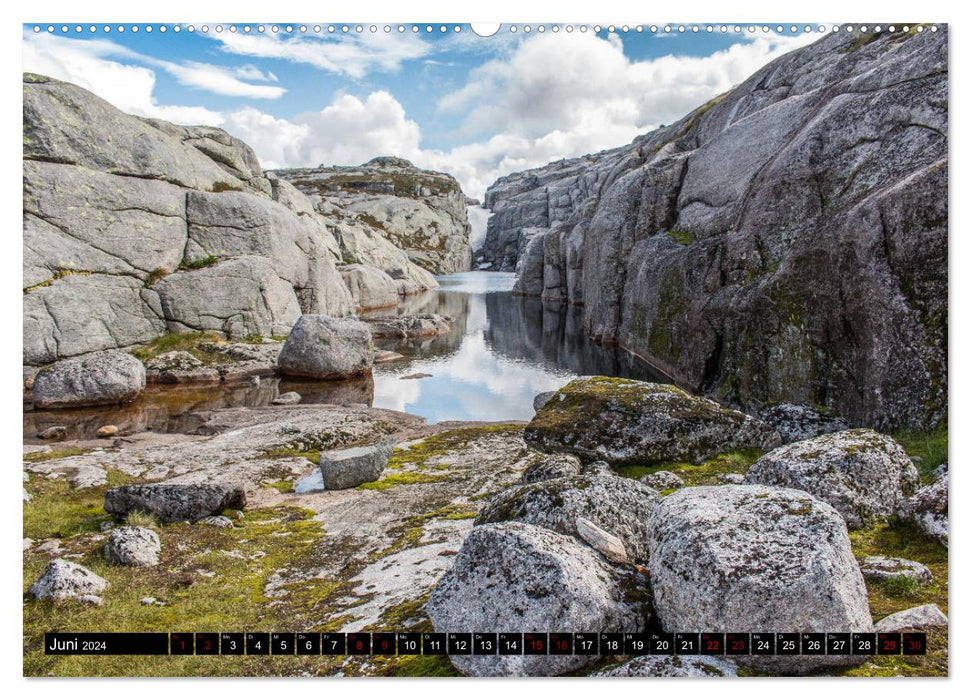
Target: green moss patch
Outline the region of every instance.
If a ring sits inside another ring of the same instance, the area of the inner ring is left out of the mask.
[[[56,450],[32,452],[23,455],[23,461],[29,463],[37,463],[85,454],[92,451],[80,448],[65,448]]]
[[[144,363],[160,355],[174,351],[185,351],[192,355],[205,364],[210,365],[225,363],[232,360],[228,355],[211,349],[203,349],[203,345],[221,344],[226,342],[222,336],[211,332],[202,332],[198,333],[169,333],[161,336],[129,352]]]
[[[660,471],[669,471],[675,473],[684,480],[686,486],[717,485],[722,483],[718,477],[723,474],[730,473],[739,473],[744,474],[751,465],[761,456],[761,452],[757,450],[737,451],[720,454],[700,464],[694,464],[686,462],[665,462],[648,465],[632,465],[619,467],[615,470],[620,474],[636,480],[646,475]]]
[[[216,255],[208,255],[203,257],[190,260],[188,259],[183,259],[178,268],[185,270],[196,270],[201,269],[215,265],[219,261]]]

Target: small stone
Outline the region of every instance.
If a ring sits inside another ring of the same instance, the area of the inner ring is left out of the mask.
[[[89,594],[79,595],[74,598],[75,601],[80,602],[91,604],[98,606],[103,606],[104,600],[100,597],[95,595]]]
[[[23,538],[23,551],[27,551],[33,544],[34,541],[30,538]]]
[[[288,392],[281,394],[272,400],[272,404],[277,405],[292,405],[299,404],[302,398],[300,394],[296,392]]]
[[[587,475],[597,475],[616,476],[616,474],[607,462],[598,460],[584,464],[581,468],[581,473]]]
[[[233,523],[231,519],[225,516],[209,516],[198,521],[198,523],[220,528],[233,528]]]
[[[669,471],[659,471],[644,476],[640,480],[641,483],[658,491],[665,491],[680,488],[684,486],[684,482],[682,478]]]
[[[157,533],[149,528],[128,526],[112,530],[104,547],[103,551],[105,559],[110,563],[128,566],[143,567],[158,565],[161,549],[161,543]]]
[[[28,592],[37,599],[66,600],[82,595],[100,593],[108,586],[108,582],[104,579],[78,564],[62,559],[56,559],[49,564],[40,578],[30,586]]]
[[[548,391],[546,392],[542,392],[536,395],[533,400],[533,405],[534,411],[538,411],[552,398],[556,395],[556,391]]]
[[[145,597],[139,600],[140,604],[145,606],[150,605],[155,605],[159,603],[157,599],[153,597]]]
[[[896,510],[896,515],[901,521],[911,524],[928,537],[937,541],[947,548],[949,543],[948,477],[946,471],[944,476],[933,483],[920,489],[910,497],[900,502]]]
[[[930,583],[932,576],[931,571],[921,563],[905,559],[879,556],[864,557],[860,562],[861,572],[866,580],[877,581],[887,581],[909,579],[921,584]]]
[[[52,426],[45,429],[38,433],[38,437],[45,440],[51,440],[53,441],[65,439],[67,432],[67,426],[58,425],[56,426]]]
[[[34,498],[26,491],[25,487],[23,490],[22,488],[23,494],[23,502],[25,503],[29,502]]]
[[[718,480],[723,483],[736,485],[744,483],[745,475],[738,473],[731,472],[718,475]]]
[[[378,444],[321,453],[319,465],[326,490],[349,489],[361,484],[378,480],[387,465],[394,447],[393,441]]]
[[[98,438],[105,438],[112,437],[119,432],[119,428],[114,425],[105,425],[98,428],[97,433]]]
[[[99,528],[102,533],[110,532],[115,526],[115,522],[108,520],[99,522]]]
[[[584,518],[577,518],[576,523],[577,534],[591,547],[605,556],[609,561],[619,564],[626,564],[630,562],[623,542],[617,537]]]
[[[62,551],[60,539],[54,539],[46,540],[36,548],[37,552],[49,555],[57,555]]]
[[[882,619],[873,626],[877,632],[895,632],[907,629],[925,629],[933,627],[948,627],[948,619],[936,604],[926,604],[894,613]]]

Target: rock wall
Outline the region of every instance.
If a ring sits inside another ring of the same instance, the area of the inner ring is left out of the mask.
[[[218,128],[182,126],[128,115],[77,85],[24,73],[24,215],[23,301],[24,365],[35,366],[86,353],[144,343],[166,332],[215,331],[232,337],[287,334],[301,314],[347,315],[369,305],[358,284],[352,295],[334,264],[345,262],[369,265],[369,277],[387,275],[400,296],[438,287],[431,273],[408,258],[420,258],[427,243],[433,271],[469,268],[464,196],[453,178],[378,163],[387,173],[412,172],[421,186],[406,196],[387,192],[374,199],[308,196],[274,173],[264,173],[254,152],[244,143]],[[360,187],[383,187],[380,177],[368,184],[375,168],[367,168],[358,179]],[[395,244],[410,246],[407,254]]]
[[[472,253],[469,241],[470,228],[466,210],[466,198],[456,180],[449,175],[418,169],[406,160],[394,157],[378,157],[358,167],[326,167],[279,170],[274,173],[312,198],[318,210],[334,219],[334,229],[347,263],[364,262],[361,251],[390,242],[394,248],[407,254],[405,260],[432,274],[447,274],[470,270]]]
[[[945,414],[947,403],[947,188],[948,180],[947,29],[870,36],[836,34],[775,60],[731,91],[716,98],[675,123],[635,139],[631,145],[501,178],[486,192],[485,204],[494,211],[481,255],[497,269],[519,271],[516,292],[583,305],[583,328],[596,340],[630,348],[688,387],[752,411],[769,402],[790,401],[832,407],[856,424],[883,428],[934,426]]]

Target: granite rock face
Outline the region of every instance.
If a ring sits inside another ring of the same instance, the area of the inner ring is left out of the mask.
[[[394,447],[393,441],[378,444],[320,453],[319,466],[325,488],[329,490],[339,490],[352,488],[361,484],[376,481],[386,468]]]
[[[29,587],[28,593],[38,599],[47,599],[57,601],[67,600],[86,595],[94,595],[102,592],[109,585],[107,581],[96,574],[77,564],[63,559],[56,559],[49,564],[40,578]]]
[[[779,435],[759,420],[706,399],[693,396],[674,386],[607,377],[573,380],[541,407],[525,430],[524,438],[531,447],[540,451],[573,453],[584,460],[605,460],[614,466],[628,464],[646,464],[662,461],[701,461],[722,452],[749,448],[768,449],[779,444]]]
[[[354,301],[356,312],[368,311],[385,308],[393,308],[398,305],[400,298],[397,285],[393,279],[380,269],[366,265],[354,264],[339,267],[339,271]]]
[[[277,365],[281,375],[322,379],[337,379],[353,377],[370,372],[373,364],[374,350],[369,326],[355,319],[339,319],[315,315],[301,316],[280,352]]]
[[[703,658],[687,656],[659,655],[638,656],[617,667],[594,674],[595,677],[737,677],[737,666],[730,660],[717,657],[707,657]]]
[[[579,518],[586,519],[619,539],[623,544],[629,557],[636,563],[646,563],[648,559],[648,522],[659,500],[658,492],[633,480],[614,475],[582,475],[562,477],[509,488],[496,495],[480,512],[475,521],[476,525],[512,521],[529,523],[567,535],[580,537],[577,524]]]
[[[650,520],[649,565],[655,609],[665,631],[702,629],[726,633],[734,629],[789,631],[867,631],[873,629],[864,581],[852,552],[844,520],[832,507],[804,491],[763,486],[686,487],[660,500]],[[829,665],[853,665],[862,660],[854,657],[753,657],[740,661],[762,670],[786,673],[803,672]]]
[[[484,246],[477,254],[490,269],[519,270],[518,292],[583,305],[583,327],[591,337],[632,349],[684,385],[754,413],[767,404],[783,402],[826,406],[857,426],[931,428],[939,422],[947,407],[948,31],[935,31],[860,36],[842,31],[776,59],[732,90],[709,101],[679,121],[637,138],[630,145],[505,176],[486,191],[485,205],[493,211]]]
[[[42,368],[35,377],[32,391],[34,405],[39,408],[58,408],[123,404],[135,400],[146,386],[146,373],[144,365],[138,359],[127,353],[116,351],[101,351],[79,357],[62,360]]]
[[[436,631],[493,630],[632,631],[643,629],[649,618],[649,600],[646,583],[641,575],[629,569],[613,566],[579,540],[533,525],[517,522],[477,525],[466,538],[452,568],[442,577],[429,598],[426,608]],[[459,671],[468,676],[553,676],[579,669],[592,663],[597,657],[573,655],[462,656],[454,655],[449,659]]]
[[[913,525],[930,538],[936,540],[947,548],[949,543],[948,478],[946,474],[933,483],[922,488],[908,498],[902,501],[897,508],[896,517],[902,521]]]
[[[217,515],[226,509],[242,509],[246,503],[245,491],[241,486],[232,484],[208,483],[196,484],[158,483],[123,486],[110,489],[105,493],[104,511],[117,516],[126,516],[135,510],[155,514],[162,522],[196,521],[212,515]]]
[[[552,455],[542,455],[534,462],[524,470],[521,480],[523,484],[527,484],[565,477],[577,476],[581,471],[582,465],[579,459],[572,455],[566,454],[556,454]]]
[[[154,530],[144,527],[121,527],[111,531],[103,550],[104,557],[109,563],[127,566],[142,567],[158,565],[161,550],[161,543],[158,535]]]
[[[364,237],[378,235],[406,254],[406,259],[419,268],[434,274],[446,274],[470,270],[472,253],[469,241],[470,228],[466,211],[466,198],[456,180],[448,175],[419,169],[403,158],[378,157],[360,166],[305,168],[274,171],[274,175],[290,182],[299,190],[317,201],[320,211],[331,211],[335,206],[345,213],[342,218],[364,224],[373,232]],[[343,249],[352,250],[357,246],[350,240],[361,237],[358,232],[338,226],[337,236]]]
[[[744,483],[780,486],[805,490],[833,506],[845,519],[850,528],[860,528],[890,516],[902,499],[913,494],[919,485],[919,473],[901,445],[889,437],[868,429],[856,429],[829,434],[780,447],[761,457],[747,471]]]
[[[469,269],[468,227],[461,190],[452,177],[380,160],[346,175],[334,196],[307,195],[275,173],[264,173],[252,148],[218,128],[182,126],[128,115],[80,87],[38,75],[24,74],[23,363],[35,367],[68,357],[144,343],[167,332],[214,331],[235,339],[249,335],[286,335],[301,314],[349,315],[380,293],[382,305],[395,305],[401,297],[438,286],[431,273]],[[336,262],[368,265],[367,280],[339,274]]]
[[[831,433],[847,430],[850,426],[841,418],[832,412],[816,407],[785,403],[770,406],[762,410],[758,417],[779,432],[785,444],[808,439]]]

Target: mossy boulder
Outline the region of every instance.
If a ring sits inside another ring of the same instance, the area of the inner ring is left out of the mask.
[[[750,448],[769,449],[780,443],[779,435],[763,422],[710,400],[694,396],[674,386],[607,377],[595,377],[571,381],[540,408],[523,434],[528,445],[541,451],[573,453],[584,460],[605,460],[613,466],[674,461],[700,462],[719,453]]]
[[[913,494],[919,485],[919,474],[902,446],[892,438],[868,429],[855,429],[833,433],[783,446],[763,456],[752,465],[746,474],[745,483],[788,487],[804,490],[815,495],[831,505],[843,516],[850,528],[860,528],[890,516],[902,499]]]

